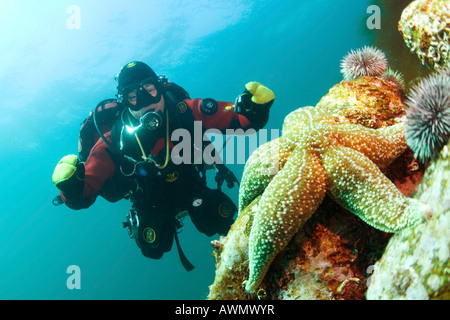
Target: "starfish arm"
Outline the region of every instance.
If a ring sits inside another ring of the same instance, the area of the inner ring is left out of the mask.
[[[362,153],[378,166],[379,168],[383,169],[387,167],[408,148],[405,138],[404,125],[401,123],[395,125],[378,129],[372,129],[353,124],[346,124],[338,125],[337,137],[338,143],[344,146],[358,151]]]
[[[261,197],[258,210],[255,215],[249,238],[249,278],[245,283],[246,292],[256,292],[260,285],[273,259],[288,243],[292,237],[310,217],[321,203],[326,192],[325,173],[320,163],[318,155],[304,148],[296,148],[282,169],[269,184]]]
[[[397,232],[408,227],[412,227],[422,221],[425,213],[421,211],[423,209],[418,201],[404,196],[400,192],[390,180],[381,172],[377,166],[361,153],[346,147],[337,146],[333,148],[329,148],[321,157],[330,185],[329,193],[337,203],[341,205],[370,225],[380,230],[387,232]]]
[[[325,118],[330,116],[323,111],[311,106],[305,106],[307,107],[302,107],[295,110],[290,113],[285,117],[282,128],[282,136],[288,135],[295,134],[300,130],[301,130],[302,126],[310,124],[320,119]]]
[[[283,141],[283,137],[279,137],[262,145],[252,153],[246,163],[240,185],[239,198],[239,212],[246,208],[255,198],[264,192],[264,190],[287,160],[294,146],[290,146]]]

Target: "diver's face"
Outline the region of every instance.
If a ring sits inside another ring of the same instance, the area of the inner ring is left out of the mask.
[[[136,111],[129,109],[130,113],[137,119],[139,119],[145,114],[150,111],[156,112],[160,111],[163,112],[164,110],[164,97],[162,94],[159,102],[142,108]],[[148,93],[154,97],[156,97],[158,93],[154,85],[152,84],[146,84],[142,86]],[[134,90],[127,94],[127,98],[128,102],[132,105],[136,105],[137,96],[137,92],[138,91]]]

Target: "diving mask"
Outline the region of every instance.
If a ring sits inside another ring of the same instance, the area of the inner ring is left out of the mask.
[[[158,103],[161,99],[162,93],[162,88],[157,77],[152,77],[142,81],[138,84],[134,84],[126,87],[122,90],[122,94],[118,96],[119,100],[124,103],[125,106],[134,111],[137,111],[150,105]],[[131,102],[128,100],[135,101],[135,104],[129,103]]]

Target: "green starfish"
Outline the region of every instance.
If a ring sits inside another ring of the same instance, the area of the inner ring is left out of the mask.
[[[310,107],[303,107],[286,116],[281,137],[262,146],[251,155],[245,167],[239,195],[239,203],[240,211],[262,193],[254,218],[249,240],[249,279],[244,282],[246,291],[252,293],[257,291],[272,261],[316,210],[321,203],[326,193],[341,205],[373,227],[386,232],[394,232],[419,224],[430,211],[415,200],[403,196],[394,185],[380,170],[386,167],[407,149],[402,123],[375,130],[360,125],[348,123],[345,118],[335,117],[323,111]],[[282,168],[276,173],[277,167]]]

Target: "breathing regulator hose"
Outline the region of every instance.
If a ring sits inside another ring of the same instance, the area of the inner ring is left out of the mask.
[[[165,148],[166,150],[165,161],[163,165],[158,164],[156,160],[152,158],[147,156],[144,149],[140,139],[137,133],[134,129],[130,115],[128,113],[128,117],[130,125],[134,132],[135,137],[141,151],[143,160],[147,162],[151,161],[152,162],[154,163],[157,168],[161,170],[167,167],[169,160],[169,154],[170,150],[169,143],[170,143],[169,138],[169,115],[167,109],[166,110],[166,144]]]

